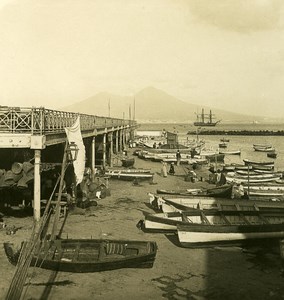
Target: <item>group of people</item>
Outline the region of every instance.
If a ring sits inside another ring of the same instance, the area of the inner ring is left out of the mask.
[[[162,164],[162,168],[161,172],[163,177],[167,177],[167,174],[174,175],[175,175],[175,172],[174,163],[173,161],[170,165],[169,171],[168,168],[167,163],[163,161]],[[180,165],[181,155],[179,150],[177,150],[176,156],[177,166],[179,166]]]

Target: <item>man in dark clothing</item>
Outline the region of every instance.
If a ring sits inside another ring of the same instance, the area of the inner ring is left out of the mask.
[[[177,162],[177,166],[179,166],[180,165],[181,155],[179,150],[177,150],[176,156]]]

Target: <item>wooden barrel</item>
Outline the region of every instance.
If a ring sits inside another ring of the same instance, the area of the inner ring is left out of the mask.
[[[27,179],[25,175],[17,182],[17,186],[19,189],[23,189],[28,188]]]
[[[34,165],[29,162],[24,162],[22,165],[22,166],[24,173],[28,174],[34,171]]]
[[[22,172],[23,168],[23,164],[18,162],[14,162],[12,165],[11,169],[14,174],[20,174]]]
[[[15,183],[14,180],[14,173],[10,170],[9,170],[5,173],[4,177],[4,181],[7,186],[11,186],[12,185]]]

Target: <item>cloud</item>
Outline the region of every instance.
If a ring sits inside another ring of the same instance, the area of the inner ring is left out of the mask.
[[[188,1],[191,13],[203,21],[211,24],[223,29],[240,32],[246,32],[266,30],[270,30],[276,27],[280,24],[280,20],[283,10],[284,2],[281,0],[219,0],[217,1],[199,0]]]

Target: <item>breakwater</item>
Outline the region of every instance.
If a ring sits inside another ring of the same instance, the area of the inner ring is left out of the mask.
[[[271,130],[207,130],[201,129],[203,130],[198,133],[200,135],[227,135],[246,136],[284,136],[284,130],[273,131]],[[192,135],[196,134],[196,130],[191,130],[186,134]]]

